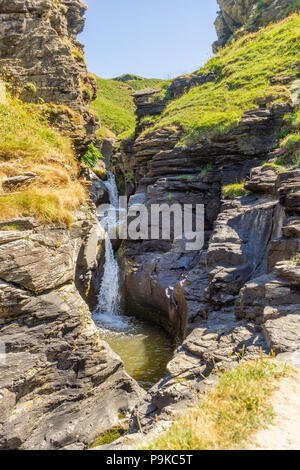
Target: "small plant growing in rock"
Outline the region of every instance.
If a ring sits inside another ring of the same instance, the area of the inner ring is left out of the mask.
[[[32,94],[36,94],[37,90],[36,86],[32,83],[27,82],[24,86],[24,89],[30,93]]]
[[[245,181],[242,182],[229,185],[223,186],[222,191],[222,195],[223,199],[234,199],[238,197],[240,197],[249,193],[244,187]]]
[[[82,158],[83,162],[85,163],[88,168],[94,168],[97,163],[99,159],[103,159],[103,156],[99,150],[95,147],[94,143],[90,143],[88,147],[88,151],[86,153]]]
[[[131,171],[127,172],[125,176],[125,181],[128,183],[132,183],[134,180],[134,173],[132,169]]]
[[[289,264],[294,265],[292,266],[296,266],[299,263],[300,259],[300,253],[298,253],[292,257],[289,262]]]

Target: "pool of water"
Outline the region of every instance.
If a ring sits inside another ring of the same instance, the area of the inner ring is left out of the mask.
[[[141,386],[147,390],[151,387],[165,375],[167,363],[171,360],[174,350],[173,345],[171,340],[161,328],[142,322],[131,317],[120,315],[111,316],[95,315],[94,320],[100,330],[101,336],[121,358],[124,363],[127,373],[137,381]]]

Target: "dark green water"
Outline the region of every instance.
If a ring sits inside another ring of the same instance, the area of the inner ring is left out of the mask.
[[[121,358],[129,375],[135,379],[143,388],[148,389],[152,386],[164,376],[166,372],[166,365],[171,360],[173,353],[173,346],[171,340],[161,328],[124,316],[119,316],[120,322],[114,326],[114,329],[108,329],[103,327],[104,325],[100,323],[100,317],[93,318],[100,329],[101,336]]]

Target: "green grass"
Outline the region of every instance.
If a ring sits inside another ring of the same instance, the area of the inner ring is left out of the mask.
[[[74,163],[74,157],[70,140],[63,136],[57,131],[51,128],[44,113],[37,105],[24,103],[16,98],[11,97],[7,91],[6,104],[0,104],[0,160],[7,160],[11,158],[15,159],[19,157],[30,157],[31,159],[46,160],[53,158],[70,163]]]
[[[2,225],[4,226],[0,227],[0,231],[19,231],[21,230],[19,225],[15,224],[10,224],[12,225]]]
[[[91,103],[91,106],[100,120],[100,128],[98,132],[98,137],[117,137],[128,134],[128,135],[134,131],[136,123],[135,112],[135,108],[132,96],[133,90],[123,83],[112,80],[103,79],[96,76],[95,77],[97,83],[98,91],[96,100]]]
[[[105,79],[95,76],[98,89],[97,97],[95,101],[90,104],[100,122],[100,128],[97,134],[98,138],[112,137],[116,137],[120,139],[125,139],[134,133],[136,125],[135,105],[132,95],[135,91],[146,88],[153,87],[162,87],[165,81],[157,79],[146,79],[131,75],[125,75],[113,80]]]
[[[42,106],[24,103],[18,99],[13,97],[7,91],[6,103],[0,105],[0,221],[23,216],[31,216],[46,224],[55,222],[64,223],[70,226],[73,221],[73,210],[86,202],[86,188],[77,180],[79,173],[79,168],[75,158],[70,139],[62,135],[50,126]],[[31,183],[15,189],[6,189],[3,183],[7,178],[22,175],[26,170],[35,173],[37,177]]]
[[[249,193],[244,187],[245,182],[241,182],[243,183],[237,183],[229,185],[223,186],[222,189],[222,198],[225,199],[234,199],[238,197],[240,197]]]
[[[148,88],[159,88],[164,82],[164,80],[160,79],[149,79],[142,77],[130,74],[125,74],[123,75],[115,78],[114,81],[116,81],[128,84],[134,91],[136,91]]]
[[[157,128],[178,125],[184,130],[184,137],[181,143],[197,139],[204,134],[216,134],[228,131],[240,121],[245,111],[259,106],[260,103],[266,103],[270,106],[279,101],[287,102],[290,98],[288,87],[283,85],[272,85],[270,81],[272,77],[277,76],[285,77],[295,73],[300,60],[299,44],[300,16],[295,14],[282,21],[268,26],[255,33],[249,34],[237,40],[223,49],[196,73],[216,72],[218,77],[215,81],[193,88],[178,99],[170,101],[160,120],[144,132],[148,133]]]
[[[184,416],[176,420],[168,431],[147,446],[147,450],[233,450],[243,448],[253,433],[271,423],[275,414],[269,400],[276,386],[276,380],[289,374],[289,369],[286,364],[267,358],[254,361],[245,362],[233,369],[222,374],[216,387],[205,396],[199,406],[187,411]]]
[[[107,431],[97,438],[97,440],[92,444],[91,448],[93,448],[112,443],[113,442],[123,436],[128,429],[128,426],[124,425],[122,426],[117,426],[108,431]]]

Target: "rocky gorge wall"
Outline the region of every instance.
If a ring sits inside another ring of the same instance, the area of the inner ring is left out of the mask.
[[[124,279],[127,311],[149,318],[164,327],[180,344],[167,368],[167,375],[149,391],[146,397],[137,407],[132,417],[131,433],[138,431],[140,424],[146,433],[154,427],[158,416],[160,421],[169,420],[174,413],[199,399],[199,393],[210,387],[216,380],[215,370],[219,367],[226,368],[243,358],[251,358],[270,353],[287,353],[299,351],[300,334],[299,247],[299,167],[281,168],[274,163],[284,154],[284,149],[276,148],[278,137],[284,128],[285,116],[298,110],[299,102],[294,90],[299,90],[299,72],[284,79],[289,92],[289,97],[270,105],[262,100],[259,106],[244,112],[242,119],[228,131],[204,135],[194,141],[181,144],[184,130],[180,125],[156,126],[146,116],[154,116],[157,124],[168,104],[160,101],[161,91],[153,89],[139,91],[135,96],[139,121],[134,138],[121,144],[120,151],[111,160],[116,173],[125,175],[129,206],[144,204],[149,209],[152,204],[205,204],[205,245],[201,251],[188,251],[179,240],[149,240],[127,241],[124,248]],[[207,77],[192,75],[175,79],[165,94],[169,100],[182,96],[193,87],[200,87],[218,78],[210,73]],[[223,187],[243,183],[245,195],[228,201],[223,194]]]
[[[38,158],[19,143],[14,154],[2,151],[0,166],[11,166],[11,173],[1,181],[1,197],[8,198],[20,194],[23,201],[35,199],[34,185],[43,196],[47,183],[55,198],[55,193],[69,176],[76,190],[80,191],[79,178],[82,185],[89,187],[91,197],[74,210],[69,224],[43,222],[25,213],[12,219],[1,215],[0,234],[0,450],[47,450],[66,449],[81,450],[90,446],[98,436],[118,423],[120,416],[130,412],[144,392],[125,371],[122,361],[101,338],[98,330],[92,320],[92,314],[87,304],[91,282],[95,277],[103,253],[94,203],[102,199],[105,192],[94,174],[76,172],[69,164],[70,154],[61,156],[60,160],[49,157],[49,164],[42,171],[58,171],[59,180],[43,183],[44,174],[28,172],[28,166]],[[38,108],[44,108],[52,124],[72,137],[77,159],[91,139],[96,125],[93,114],[89,112],[89,102],[95,91],[94,81],[87,73],[81,46],[76,40],[76,35],[83,29],[86,6],[82,1],[20,0],[11,1],[0,0],[0,76],[11,84],[11,91],[26,102],[36,103]],[[11,110],[9,104],[4,110],[8,116]],[[14,166],[22,168],[20,176]],[[30,132],[22,121],[25,131]],[[54,151],[49,143],[49,152]]]
[[[3,78],[12,81],[14,92],[18,94],[23,101],[39,103],[44,102],[50,104],[46,109],[57,127],[71,135],[75,143],[81,148],[85,140],[90,141],[97,126],[94,115],[90,111],[89,106],[90,100],[96,97],[96,86],[94,78],[87,71],[84,58],[82,45],[77,41],[76,37],[83,29],[85,20],[84,15],[87,7],[85,3],[80,0],[64,0],[60,1],[48,0],[0,0],[0,73]]]
[[[235,35],[256,30],[270,23],[284,18],[290,13],[299,9],[299,4],[294,0],[217,0],[220,8],[215,24],[218,36],[218,40],[212,45],[215,53],[220,47],[224,47],[229,39]]]
[[[292,99],[267,106],[263,101],[255,108],[245,111],[241,119],[227,132],[202,137],[196,141],[181,146],[183,130],[179,125],[157,128],[148,133],[144,117],[161,115],[168,103],[155,98],[161,90],[143,90],[135,94],[139,122],[133,139],[121,143],[120,152],[110,155],[112,168],[122,180],[131,205],[170,202],[184,204],[205,204],[205,245],[201,251],[188,251],[179,240],[129,241],[122,246],[126,311],[162,325],[177,342],[178,348],[168,367],[167,375],[145,395],[135,381],[128,376],[120,359],[99,336],[86,303],[91,282],[99,266],[102,251],[97,236],[97,224],[94,204],[78,209],[71,227],[57,224],[46,227],[27,217],[0,222],[0,339],[6,346],[6,363],[1,365],[0,388],[0,449],[84,449],[138,403],[132,415],[131,430],[151,428],[157,417],[163,418],[198,398],[198,393],[214,383],[216,364],[224,368],[241,357],[256,357],[261,353],[293,351],[299,349],[299,172],[297,168],[280,173],[262,163],[280,155],[274,148],[286,114],[295,110],[297,106]],[[21,2],[17,1],[0,3],[1,30],[0,51],[0,68],[19,82],[21,97],[28,101],[42,99],[68,107],[55,114],[56,123],[64,129],[73,110],[85,119],[87,132],[82,132],[82,124],[75,120],[71,132],[80,149],[95,125],[88,111],[89,93],[81,88],[80,82],[92,88],[75,39],[83,24],[84,3],[80,2],[46,0]],[[200,87],[219,79],[215,72],[175,79],[167,92],[170,99],[181,96],[192,87]],[[244,180],[251,193],[231,201],[223,200],[222,187]],[[103,196],[103,190],[94,174],[90,173],[92,199],[96,204]],[[285,85],[290,88],[295,79],[285,76]]]
[[[91,312],[79,293],[74,282],[77,263],[84,264],[86,276],[89,270],[97,265],[97,239],[93,236],[97,225],[93,209],[87,213],[85,209],[77,211],[76,219],[70,230],[58,225],[46,228],[30,218],[4,221],[0,223],[0,339],[6,350],[5,363],[1,364],[0,387],[0,449],[27,449],[44,450],[67,449],[80,450],[86,448],[102,433],[116,424],[120,414],[126,414],[134,405],[143,392],[134,380],[127,375],[120,359],[100,337],[99,332],[91,318]],[[4,230],[10,224],[19,228],[11,231]]]

